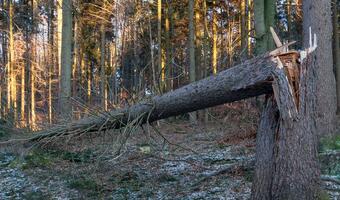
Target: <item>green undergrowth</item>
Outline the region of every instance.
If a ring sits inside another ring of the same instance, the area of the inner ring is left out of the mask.
[[[1,125],[0,127],[0,140],[5,140],[9,138],[10,134],[8,133],[9,132],[1,128]]]
[[[319,157],[321,165],[321,170],[322,174],[330,175],[333,176],[337,176],[340,180],[340,134],[336,136],[331,138],[325,138],[321,140],[320,147],[320,155]]]
[[[340,151],[340,135],[336,135],[338,136],[333,136],[335,137],[321,139],[320,151],[322,152],[333,151]]]
[[[24,193],[22,198],[24,199],[31,200],[42,200],[51,199],[51,196],[48,194],[46,194],[40,191],[31,191],[29,192],[25,194]]]
[[[13,167],[13,168],[17,167],[22,169],[43,168],[48,168],[52,167],[53,164],[59,161],[66,161],[76,163],[93,163],[96,157],[95,153],[91,150],[87,150],[80,152],[73,152],[57,150],[35,149],[23,156],[18,156],[8,164],[9,167]]]
[[[94,179],[90,177],[80,176],[82,177],[77,177],[69,180],[68,183],[68,187],[72,189],[74,189],[86,194],[87,197],[97,197],[95,198],[102,196],[103,191],[103,187]]]
[[[163,183],[174,182],[179,181],[177,180],[179,179],[174,176],[170,174],[166,173],[161,173],[163,174],[160,174],[158,178],[157,178],[159,182]]]
[[[330,200],[330,196],[329,195],[326,191],[322,190],[321,190],[319,194],[319,198],[317,199],[322,200]]]
[[[140,175],[132,171],[128,172],[122,173],[116,173],[111,176],[110,180],[112,185],[113,191],[114,199],[130,199],[132,194],[133,194],[140,192],[142,192],[138,195],[138,199],[147,199],[154,195],[154,191],[148,189],[150,189],[147,184],[140,176]],[[164,176],[162,181],[173,181],[174,177]]]

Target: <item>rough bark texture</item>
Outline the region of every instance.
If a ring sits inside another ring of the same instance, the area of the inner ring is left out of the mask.
[[[276,94],[276,101],[280,112],[279,129],[276,137],[275,156],[275,167],[273,175],[272,199],[310,200],[318,198],[319,190],[319,168],[317,160],[317,135],[315,131],[316,126],[315,119],[315,110],[316,106],[315,102],[316,82],[316,77],[314,65],[315,60],[311,54],[310,60],[306,61],[301,67],[300,98],[300,104],[297,110],[288,84],[285,77],[277,75],[277,84],[279,94]]]
[[[315,115],[316,101],[316,97],[315,93],[317,84],[316,79],[315,56],[311,55],[300,67],[300,87],[299,106],[297,106],[292,94],[292,90],[289,84],[285,72],[281,69],[274,70],[274,78],[273,89],[277,107],[270,101],[268,101],[262,117],[257,139],[257,146],[255,178],[253,188],[253,194],[252,199],[269,199],[310,200],[317,199],[319,194],[319,168],[317,160],[317,139]],[[276,109],[279,109],[279,118],[275,117]]]
[[[65,119],[69,119],[72,111],[70,99],[71,97],[71,86],[72,52],[72,20],[73,16],[72,15],[72,0],[63,0],[62,5],[62,12],[63,17],[62,26],[62,38],[61,61],[61,74],[60,103],[61,114]]]
[[[271,61],[272,57],[268,54],[249,60],[237,66],[221,72],[218,74],[188,85],[171,92],[165,94],[161,96],[156,96],[148,100],[127,108],[120,110],[114,110],[107,114],[103,114],[97,117],[86,118],[67,125],[50,130],[34,138],[35,141],[44,138],[64,134],[64,135],[88,131],[95,131],[122,127],[129,123],[138,121],[138,123],[152,122],[157,120],[214,106],[260,95],[272,93],[271,81],[272,71],[276,64]]]
[[[267,199],[271,199],[272,174],[274,170],[274,156],[275,134],[278,129],[278,121],[279,113],[275,101],[271,96],[267,97],[266,102],[261,115],[261,120],[258,128],[256,140],[256,161],[253,185],[252,191],[252,199],[261,199],[265,200]]]
[[[189,17],[189,58],[190,68],[189,66],[190,72],[189,74],[190,82],[195,82],[196,80],[196,73],[195,54],[195,35],[194,16],[194,4],[195,4],[194,0],[189,0],[189,11],[188,9]],[[197,119],[197,113],[195,112],[190,114],[190,119],[192,123],[196,123]]]
[[[337,98],[337,113],[340,114],[340,47],[339,28],[339,23],[338,6],[338,2],[337,0],[333,0],[333,41],[334,39],[333,48],[334,67],[336,74],[336,78]]]
[[[305,47],[309,45],[309,26],[315,32],[318,38],[318,47],[316,51],[314,64],[316,68],[317,86],[317,116],[316,114],[318,134],[323,135],[329,135],[334,132],[335,127],[336,105],[336,89],[335,78],[333,70],[332,53],[332,35],[331,0],[305,0],[303,3],[303,11],[304,15],[303,20],[303,27],[304,45]]]
[[[256,45],[255,54],[258,55],[259,55],[267,51],[266,32],[265,13],[265,4],[264,0],[256,0],[258,1],[254,1],[254,13],[255,23],[256,41]]]

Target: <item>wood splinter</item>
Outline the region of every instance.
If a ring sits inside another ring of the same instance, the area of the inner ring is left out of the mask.
[[[296,43],[295,42],[295,41],[287,43],[288,44],[283,44],[273,28],[271,26],[270,29],[274,41],[276,45],[277,49],[271,52],[271,54],[274,58],[278,60],[278,64],[280,64],[281,63],[286,75],[293,94],[297,109],[299,106],[299,95],[300,63],[299,61],[300,57],[300,53],[297,51],[293,50],[289,50],[289,46]]]

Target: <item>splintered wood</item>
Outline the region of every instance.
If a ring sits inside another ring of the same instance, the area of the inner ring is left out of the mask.
[[[288,51],[290,52],[279,54],[278,56],[282,63],[287,77],[292,90],[295,101],[297,107],[298,109],[299,103],[299,92],[300,72],[300,66],[299,59],[300,55],[299,52],[295,51]]]
[[[297,51],[293,50],[289,50],[289,46],[295,43],[295,41],[287,43],[288,44],[282,44],[278,36],[272,27],[270,28],[273,39],[275,42],[277,49],[271,52],[271,54],[274,58],[278,59],[278,65],[283,65],[279,67],[283,67],[292,91],[297,108],[299,107],[299,93],[300,71],[300,53]]]

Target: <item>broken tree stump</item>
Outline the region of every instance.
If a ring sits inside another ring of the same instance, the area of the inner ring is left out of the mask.
[[[313,51],[316,49],[316,37],[315,35],[314,43],[310,48],[306,50],[306,56],[299,56],[301,63],[289,62],[293,57],[286,60],[278,56],[278,66],[273,72],[273,89],[274,95],[268,96],[265,104],[265,108],[262,114],[257,136],[255,174],[252,189],[252,200],[259,200],[285,199],[294,200],[310,200],[319,199],[321,195],[320,187],[320,173],[317,156],[318,136],[317,138],[315,117],[316,109],[316,72],[315,65],[312,64],[315,60]],[[292,67],[287,69],[284,65]]]

